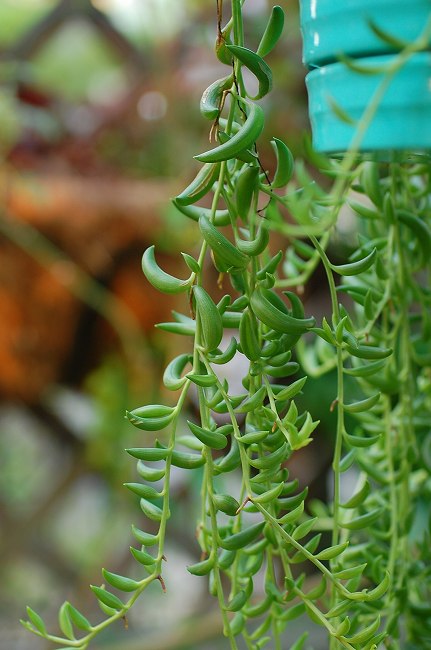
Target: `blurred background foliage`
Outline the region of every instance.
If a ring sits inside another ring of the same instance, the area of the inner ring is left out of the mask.
[[[123,419],[124,410],[155,400],[168,399],[161,387],[161,373],[169,357],[182,343],[154,331],[154,323],[168,319],[176,301],[159,296],[143,279],[139,263],[144,248],[156,241],[163,267],[175,270],[180,250],[191,250],[197,240],[196,224],[187,224],[169,203],[197,171],[192,156],[206,144],[208,127],[199,114],[199,100],[204,88],[226,71],[212,53],[217,26],[214,0],[3,0],[0,4],[0,255],[0,511],[1,517],[0,646],[17,650],[46,649],[18,627],[28,601],[55,625],[57,607],[65,599],[98,617],[87,583],[100,584],[101,565],[118,572],[135,570],[129,564],[130,522],[139,525],[139,506],[121,485],[133,476],[134,467],[122,449],[146,443]],[[95,646],[125,650],[169,648],[223,648],[218,615],[213,609],[202,580],[190,577],[184,568],[198,553],[193,534],[199,477],[189,485],[180,473],[174,476],[174,502],[166,574],[167,596],[155,590],[143,598],[128,624],[109,631]],[[267,142],[273,134],[284,138],[295,153],[301,156],[303,132],[308,127],[296,3],[288,2],[284,38],[268,59],[274,73],[274,92],[265,98]],[[246,2],[248,46],[257,44],[271,5],[265,0]],[[317,458],[307,451],[299,457],[296,473],[321,486],[320,477],[327,461],[320,450]],[[263,136],[260,156],[269,170],[275,162]]]

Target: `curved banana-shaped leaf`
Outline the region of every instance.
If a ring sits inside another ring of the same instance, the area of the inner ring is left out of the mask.
[[[218,348],[223,336],[223,327],[222,318],[214,302],[207,292],[200,286],[194,286],[193,293],[195,300],[197,312],[199,316],[203,341],[206,351],[211,352]]]
[[[368,255],[363,258],[347,264],[339,265],[330,264],[332,270],[341,275],[346,276],[352,276],[357,275],[364,272],[370,268],[373,264],[375,260],[377,253],[377,248],[374,248]]]
[[[214,504],[218,510],[219,510],[230,516],[235,516],[240,507],[240,505],[236,499],[230,495],[222,494],[214,494],[213,499]]]
[[[220,112],[220,105],[224,92],[232,86],[234,76],[230,75],[215,81],[204,91],[200,101],[200,111],[203,116],[210,120],[215,120],[218,116]]]
[[[114,587],[122,591],[127,592],[132,592],[137,590],[139,586],[139,582],[136,581],[127,577],[125,577],[115,573],[112,573],[102,568],[102,573],[105,580]]]
[[[196,202],[208,193],[211,189],[219,174],[220,168],[220,164],[211,164],[215,161],[206,160],[204,166],[199,171],[196,176],[191,182],[175,199],[175,203],[178,205],[187,206]]]
[[[229,241],[204,215],[199,220],[199,227],[203,237],[215,255],[217,260],[223,264],[226,270],[230,268],[244,269],[249,264],[249,257],[238,250],[236,246]]]
[[[259,288],[253,292],[250,303],[253,311],[261,322],[276,331],[288,334],[302,334],[308,329],[315,325],[315,318],[299,319],[294,317],[287,313],[287,308],[278,296],[270,290],[263,288]]]
[[[142,407],[130,411],[126,411],[126,417],[134,426],[140,429],[148,431],[157,431],[162,429],[169,425],[175,414],[175,408],[163,405],[150,405]]]
[[[166,368],[163,375],[163,382],[166,388],[174,391],[181,388],[187,380],[185,376],[181,376],[188,363],[192,362],[192,356],[188,354],[180,354],[171,361]]]
[[[253,100],[260,99],[270,92],[272,85],[272,73],[270,68],[263,58],[251,50],[247,48],[237,45],[228,45],[227,47],[232,54],[244,65],[249,69],[256,78],[259,85],[258,92],[255,96],[251,97]]]
[[[273,138],[271,142],[275,151],[277,159],[277,165],[275,174],[270,186],[274,188],[280,188],[285,187],[290,180],[291,180],[294,168],[294,161],[293,156],[290,150],[283,141],[277,138]]]
[[[186,280],[181,280],[167,273],[160,268],[156,261],[154,251],[156,246],[152,245],[144,253],[142,260],[142,269],[147,279],[155,288],[164,293],[175,294],[183,292],[190,288],[193,279],[193,275]]]
[[[212,555],[210,557],[197,563],[193,565],[188,565],[187,569],[192,575],[199,576],[203,576],[208,574],[213,568],[215,564],[215,559]]]
[[[262,57],[264,57],[272,51],[279,39],[283,31],[284,23],[284,11],[278,4],[272,8],[271,14],[257,50],[257,54]]]
[[[222,433],[215,431],[211,431],[189,421],[186,421],[192,433],[205,445],[211,448],[218,449],[222,449],[226,447],[228,441],[226,436]]]
[[[243,104],[248,112],[246,120],[238,132],[228,141],[210,150],[195,156],[196,159],[205,163],[215,163],[234,158],[245,149],[249,149],[256,141],[262,132],[264,125],[264,114],[263,110],[259,105],[242,98],[236,98],[242,104]]]
[[[90,589],[92,590],[96,597],[101,603],[114,610],[120,611],[124,608],[124,604],[118,597],[101,587],[90,585]]]

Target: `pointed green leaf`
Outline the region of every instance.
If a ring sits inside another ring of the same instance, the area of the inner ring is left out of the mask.
[[[187,569],[192,575],[201,576],[207,575],[213,568],[215,564],[215,559],[212,555],[210,557],[195,564],[187,566]]]
[[[318,533],[309,540],[303,547],[304,550],[298,550],[290,559],[290,563],[295,564],[302,563],[308,559],[306,553],[303,551],[307,551],[313,555],[319,545],[321,540],[322,534]]]
[[[241,612],[237,612],[234,617],[230,622],[229,620],[229,628],[232,635],[235,636],[239,635],[243,629],[245,625],[245,619],[242,613]]]
[[[169,425],[175,414],[175,410],[172,406],[158,405],[149,405],[135,409],[131,411],[126,411],[126,417],[135,427],[147,431],[157,431],[162,429]]]
[[[118,574],[112,573],[104,569],[102,569],[103,576],[108,583],[114,587],[120,590],[125,592],[129,592],[136,591],[140,585],[140,583],[134,580],[124,576]]]
[[[155,499],[161,496],[154,488],[145,484],[139,483],[124,483],[123,485],[129,489],[133,493],[142,498],[151,499]]]
[[[281,616],[282,620],[286,622],[293,620],[305,613],[305,605],[302,603],[298,603],[298,604],[291,607],[284,613]]]
[[[129,448],[125,450],[127,453],[137,459],[145,461],[150,461],[165,460],[169,454],[169,450],[166,448]]]
[[[291,399],[297,395],[302,389],[304,385],[307,380],[306,376],[297,380],[276,394],[274,396],[277,401],[283,401],[289,399]]]
[[[216,508],[222,512],[231,516],[236,516],[237,512],[240,507],[240,505],[236,499],[230,495],[222,494],[214,494],[213,499]]]
[[[366,561],[363,564],[348,568],[337,571],[333,574],[337,579],[342,580],[349,580],[361,576],[367,565]]]
[[[114,610],[119,611],[124,608],[124,604],[118,597],[101,587],[90,585],[90,589],[92,590],[96,597],[101,603]]]
[[[155,558],[150,554],[142,550],[135,549],[134,547],[130,547],[130,551],[134,558],[141,564],[145,566],[151,566],[155,564]]]
[[[160,268],[155,260],[154,245],[145,250],[142,260],[142,269],[147,279],[155,288],[164,293],[174,294],[183,292],[190,288],[193,276],[190,277],[186,280],[181,280],[167,273]]]
[[[273,188],[280,188],[285,187],[292,177],[294,169],[294,161],[293,156],[290,150],[283,141],[277,138],[273,138],[271,142],[276,153],[277,161],[277,167],[271,184]]]
[[[205,347],[207,352],[211,352],[218,348],[223,336],[223,327],[222,318],[214,302],[207,292],[200,286],[194,286],[193,293],[195,299],[197,312],[199,316],[203,341]]]
[[[257,50],[257,54],[262,57],[264,57],[272,51],[279,39],[282,33],[284,25],[284,10],[279,6],[277,5],[272,8],[271,14],[262,37]]]
[[[68,606],[70,617],[74,625],[79,629],[88,632],[92,630],[92,626],[88,619],[78,610],[73,606],[69,602]]]
[[[342,615],[352,607],[352,602],[349,598],[341,601],[329,610],[325,615],[327,619],[335,618]]]
[[[304,511],[304,502],[302,501],[299,506],[290,512],[286,514],[282,517],[277,520],[281,525],[292,524],[300,518]]]
[[[346,502],[340,505],[342,507],[347,509],[354,508],[362,504],[370,492],[370,485],[367,479],[364,484],[359,491],[352,495],[352,497]]]
[[[219,174],[220,164],[212,164],[217,161],[208,160],[200,169],[195,177],[185,189],[174,199],[177,206],[188,206],[195,203],[210,191]]]
[[[132,532],[137,541],[144,546],[152,546],[158,543],[160,536],[149,533],[147,533],[132,525]]]
[[[325,594],[327,586],[326,578],[324,577],[323,576],[319,584],[308,592],[307,593],[307,599],[312,600],[310,601],[318,600]]]
[[[347,442],[353,447],[357,447],[362,448],[371,446],[379,440],[381,436],[379,435],[369,437],[365,437],[348,434],[344,432],[344,437]]]
[[[192,359],[191,355],[187,354],[180,354],[171,361],[166,368],[163,375],[163,382],[166,388],[170,390],[177,390],[181,388],[186,381],[186,378],[181,375],[187,365]]]
[[[221,540],[221,544],[222,548],[229,550],[236,550],[244,547],[254,541],[262,531],[265,525],[265,522],[259,522],[241,531]]]
[[[185,375],[188,379],[197,385],[203,387],[210,387],[215,385],[218,381],[216,375],[201,374],[197,374],[192,372]]]
[[[169,322],[159,323],[155,325],[156,328],[172,333],[181,335],[190,336],[194,336],[196,332],[196,322],[191,320],[186,322]]]
[[[330,560],[340,555],[349,545],[349,541],[348,541],[329,547],[319,552],[315,557],[319,560]]]
[[[348,404],[344,404],[344,409],[349,413],[359,413],[364,411],[371,410],[378,402],[380,398],[381,393],[376,393],[376,394],[367,398]]]
[[[372,601],[380,599],[386,592],[390,586],[391,580],[390,574],[386,570],[385,576],[380,584],[372,590],[368,591],[366,594],[366,601]]]
[[[377,253],[377,248],[374,248],[367,256],[361,259],[347,264],[341,265],[336,265],[330,264],[332,270],[341,275],[346,276],[358,275],[360,273],[364,272],[370,268],[373,264],[375,260]]]
[[[369,527],[373,523],[380,517],[383,511],[382,506],[364,514],[345,522],[339,522],[340,526],[349,530],[358,530]]]
[[[144,514],[150,519],[157,522],[161,521],[163,517],[163,512],[161,508],[144,498],[140,498],[140,506]]]
[[[181,452],[174,450],[172,453],[171,463],[176,467],[187,469],[195,469],[202,466],[206,463],[206,458],[201,454],[197,454],[185,452]]]
[[[192,433],[205,445],[211,448],[220,450],[226,448],[228,440],[226,436],[222,433],[216,431],[212,431],[203,428],[194,423],[187,421],[187,423]]]
[[[226,608],[227,611],[235,612],[243,608],[248,599],[247,593],[243,588],[227,603]]]
[[[368,642],[374,635],[377,631],[380,626],[380,615],[371,624],[351,637],[341,637],[346,641],[351,644],[364,644]]]
[[[38,630],[43,636],[47,636],[47,632],[45,624],[41,616],[38,614],[31,608],[27,606],[26,610],[29,620],[36,630]]]
[[[293,539],[298,541],[307,535],[312,529],[318,518],[314,517],[303,522],[295,529],[291,535]]]
[[[258,54],[247,48],[237,45],[227,45],[227,47],[232,54],[244,65],[251,71],[258,81],[259,86],[258,93],[250,98],[255,100],[263,97],[270,92],[272,85],[272,73],[270,68],[266,62]]]
[[[277,485],[262,493],[257,496],[252,496],[251,498],[254,503],[264,504],[267,503],[272,503],[281,493],[285,484],[281,483]]]
[[[165,468],[157,468],[149,467],[140,459],[137,464],[137,470],[140,476],[145,480],[152,482],[159,481],[164,477],[165,473]]]
[[[75,639],[75,636],[70,615],[68,606],[68,602],[66,600],[61,606],[59,610],[58,616],[59,626],[61,630],[66,637],[71,640]]]

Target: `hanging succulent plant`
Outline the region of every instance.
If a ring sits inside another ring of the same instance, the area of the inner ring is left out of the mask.
[[[126,413],[133,426],[148,432],[167,430],[167,441],[126,450],[137,462],[140,481],[126,484],[140,499],[142,513],[159,527],[154,534],[132,527],[137,546],[130,551],[143,573],[138,580],[103,570],[104,586],[91,587],[106,618],[94,625],[67,601],[58,614],[62,636],[50,634],[40,616],[29,608],[25,628],[61,647],[85,650],[100,631],[125,615],[150,584],[158,581],[164,590],[163,564],[170,509],[171,467],[200,472],[202,505],[196,536],[202,552],[188,569],[194,576],[208,576],[209,589],[219,602],[224,633],[232,650],[236,650],[241,635],[247,648],[307,648],[307,631],[292,640],[288,624],[304,614],[328,635],[330,649],[426,648],[431,635],[429,555],[430,551],[431,435],[428,427],[431,404],[430,303],[431,220],[430,207],[431,168],[428,154],[398,162],[358,161],[356,149],[340,160],[310,154],[328,180],[326,190],[311,179],[281,139],[273,138],[277,169],[271,179],[260,163],[258,141],[263,131],[265,113],[256,101],[272,89],[271,71],[265,59],[282,33],[284,13],[275,6],[256,52],[245,46],[241,0],[231,0],[232,17],[223,28],[218,0],[217,56],[230,67],[228,74],[205,90],[200,104],[203,117],[211,120],[216,146],[195,157],[201,164],[195,179],[173,201],[185,218],[194,220],[202,241],[196,254],[182,254],[190,275],[182,280],[160,269],[152,246],[143,255],[143,271],[149,282],[163,293],[183,293],[185,313],[174,313],[172,322],[158,324],[160,330],[185,337],[191,349],[169,362],[163,377],[165,387],[177,395],[175,405],[148,404]],[[333,503],[308,502],[306,486],[300,490],[297,477],[290,475],[285,463],[306,445],[319,445],[319,422],[308,409],[302,410],[298,399],[308,378],[322,376],[330,370],[337,374],[336,394],[326,408],[336,410],[332,469]],[[358,247],[344,264],[333,263],[328,246],[336,230],[338,213],[347,200],[358,221]],[[309,315],[294,288],[304,286],[321,262],[326,275],[332,310],[319,323]],[[240,356],[248,361],[241,394],[234,394],[219,370]],[[179,416],[184,411],[192,386],[197,392],[200,413],[196,421],[187,421],[189,432],[178,443]],[[267,244],[271,229],[289,236],[288,250],[272,254]],[[213,265],[226,292],[218,304],[213,300],[207,268]],[[234,473],[241,480],[236,494],[226,494],[219,478]],[[349,468],[355,471],[356,484],[352,494],[344,496],[341,480]],[[258,90],[250,94],[241,72],[245,66],[256,78]],[[307,567],[319,578],[312,588],[301,569]],[[198,204],[203,197],[211,197],[211,209]],[[349,198],[352,187],[365,202]],[[340,302],[347,294],[349,307]],[[327,544],[322,532],[331,533]],[[217,414],[226,414],[222,425]]]

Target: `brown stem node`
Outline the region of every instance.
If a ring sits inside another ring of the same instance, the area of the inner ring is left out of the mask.
[[[161,585],[162,590],[165,594],[167,592],[166,585],[161,575],[158,575],[157,578],[159,581]]]
[[[329,409],[331,413],[333,412],[335,408],[338,403],[338,398],[335,398],[332,402]]]
[[[247,504],[247,503],[251,501],[250,497],[248,495],[244,500],[240,506],[237,510],[235,514],[236,515],[238,515]]]

